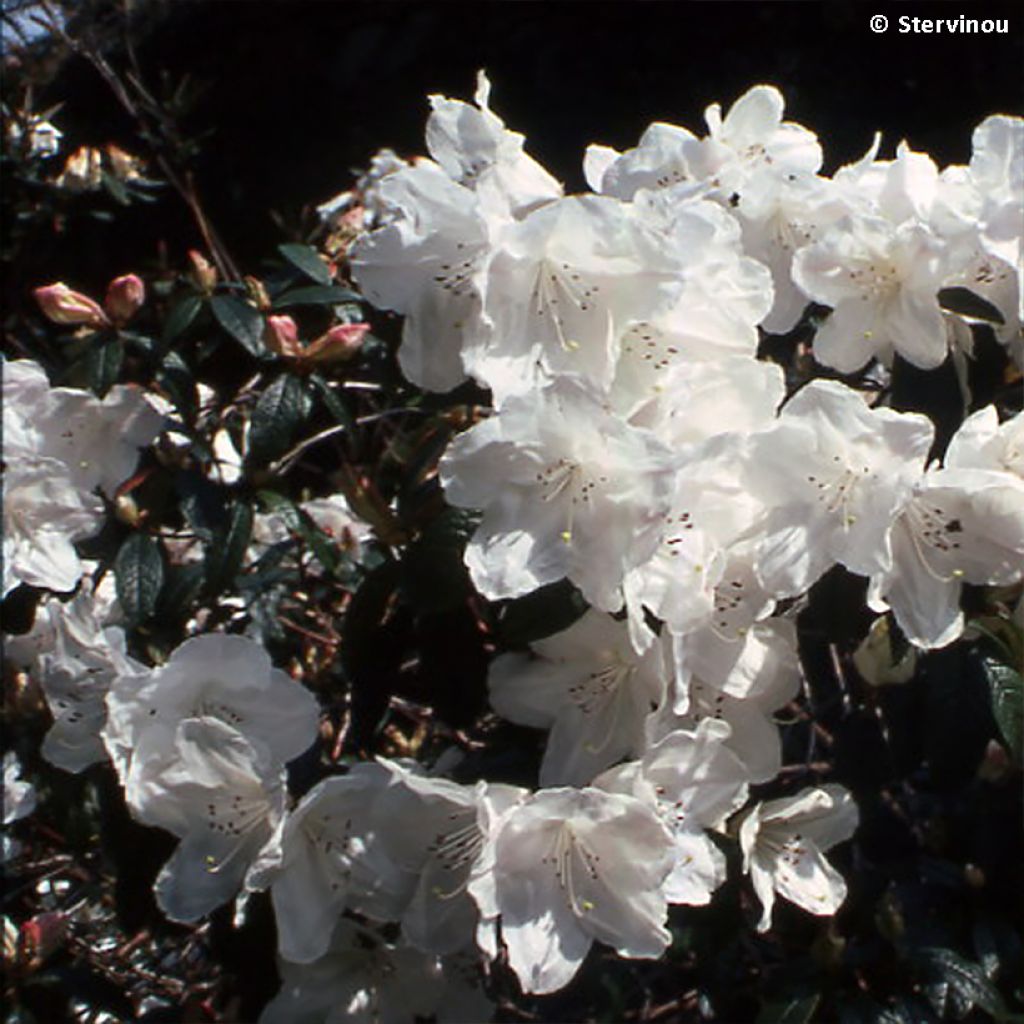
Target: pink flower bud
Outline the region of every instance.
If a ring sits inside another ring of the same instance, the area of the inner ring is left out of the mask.
[[[192,277],[196,284],[202,291],[207,293],[211,292],[218,280],[218,273],[215,267],[208,262],[200,252],[191,249],[188,253],[188,257],[192,265]]]
[[[309,361],[318,362],[343,361],[352,358],[362,345],[365,336],[369,330],[369,323],[349,323],[335,326],[309,345],[302,357]]]
[[[298,337],[298,329],[296,323],[289,315],[272,315],[267,317],[264,338],[265,343],[270,350],[280,355],[293,358],[301,356],[303,352],[303,347]]]
[[[109,326],[109,320],[105,312],[97,303],[87,296],[72,290],[60,282],[35,289],[33,294],[44,315],[53,322],[64,325],[84,324],[95,327]]]
[[[137,275],[129,274],[117,278],[110,282],[104,304],[107,312],[112,320],[118,323],[125,323],[131,319],[145,301],[145,287],[143,282]]]

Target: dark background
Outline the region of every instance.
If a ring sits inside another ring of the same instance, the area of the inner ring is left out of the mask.
[[[1024,109],[1024,7],[1008,4],[962,3],[903,4],[873,3],[478,2],[472,3],[158,1],[137,5],[132,32],[148,85],[156,94],[187,79],[200,96],[179,124],[186,136],[203,138],[194,166],[203,203],[238,264],[250,269],[284,237],[270,211],[297,226],[301,207],[322,202],[350,184],[352,168],[364,167],[374,150],[387,145],[406,155],[422,152],[429,92],[471,99],[477,68],[486,68],[493,82],[492,105],[509,125],[527,136],[529,150],[573,190],[584,188],[580,161],[588,142],[629,147],[652,120],[669,120],[703,133],[703,108],[717,99],[725,108],[753,84],[767,81],[783,89],[789,116],[819,133],[825,147],[827,172],[863,154],[877,129],[884,133],[883,155],[890,155],[902,137],[943,164],[969,159],[971,130],[986,114]],[[165,240],[172,263],[200,238],[171,193],[160,205],[132,211],[77,244],[86,259],[42,245],[39,261],[85,285],[154,256],[154,241]],[[66,102],[56,121],[67,133],[65,150],[115,139],[138,151],[133,128],[92,66],[72,56],[35,103]],[[900,16],[1009,18],[1010,35],[899,35],[896,21]],[[92,31],[106,24],[110,62],[118,67],[122,18],[117,7],[98,4],[80,19]],[[887,34],[872,34],[868,18],[881,11],[891,19]]]

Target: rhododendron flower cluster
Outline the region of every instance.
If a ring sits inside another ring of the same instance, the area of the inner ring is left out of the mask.
[[[163,421],[136,389],[115,386],[103,400],[49,384],[40,367],[24,360],[4,365],[5,592],[23,582],[74,598],[49,597],[11,655],[38,675],[55,719],[43,755],[73,772],[109,756],[133,816],[181,840],[155,883],[157,901],[171,920],[193,922],[236,897],[270,891],[285,985],[263,1019],[363,1020],[489,1012],[480,981],[503,958],[528,994],[556,992],[574,977],[596,940],[628,958],[658,959],[671,943],[670,906],[706,906],[726,880],[730,843],[761,909],[750,925],[770,929],[776,895],[817,916],[837,913],[848,887],[826,853],[855,833],[859,814],[851,794],[834,782],[795,791],[776,782],[783,758],[776,715],[802,688],[795,619],[803,595],[835,565],[864,580],[868,604],[921,651],[947,646],[963,634],[962,585],[1012,585],[1024,576],[1024,420],[981,407],[965,420],[941,459],[932,458],[936,430],[926,415],[894,409],[876,386],[899,359],[926,370],[967,354],[971,318],[946,304],[947,289],[966,289],[992,311],[996,337],[1020,361],[1023,121],[995,115],[976,128],[970,164],[943,169],[902,143],[891,160],[879,159],[879,139],[861,160],[826,177],[815,133],[785,119],[779,90],[760,84],[727,109],[708,107],[705,134],[658,122],[625,152],[594,144],[583,161],[589,194],[569,196],[490,107],[489,82],[481,73],[474,104],[433,96],[424,157],[408,162],[384,152],[355,192],[323,209],[359,211],[348,256],[354,281],[370,304],[404,317],[398,362],[413,385],[443,393],[469,381],[490,393],[487,411],[448,442],[437,471],[448,506],[480,513],[463,558],[475,591],[491,601],[513,600],[568,579],[587,606],[579,617],[528,646],[497,652],[489,668],[489,704],[502,719],[549,732],[535,787],[448,777],[444,763],[369,756],[292,797],[287,768],[319,740],[316,696],[275,665],[256,637],[199,632],[151,668],[127,656],[117,602],[87,572],[74,544],[100,530],[109,501]],[[268,350],[309,367],[354,354],[370,328],[354,321],[302,344],[295,320],[282,314],[265,323]],[[142,295],[121,278],[102,307],[57,285],[38,294],[45,310],[64,324],[128,319]],[[799,379],[759,353],[763,337],[801,324],[813,328],[814,371]],[[249,555],[260,557],[293,527],[265,516]],[[345,515],[351,546],[371,532]]]

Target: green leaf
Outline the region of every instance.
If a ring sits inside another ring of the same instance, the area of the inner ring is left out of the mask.
[[[776,999],[763,1004],[754,1024],[806,1024],[811,1018],[820,1000],[820,994],[816,993],[805,996],[794,996]]]
[[[177,621],[187,618],[192,611],[194,603],[198,598],[202,588],[204,576],[204,565],[196,563],[189,563],[180,565],[172,565],[167,568],[165,581],[158,603],[158,612],[161,619]]]
[[[297,429],[308,414],[309,404],[302,382],[295,376],[284,372],[261,395],[254,409],[250,426],[248,458],[254,462],[267,462],[284,452],[288,447]]]
[[[479,522],[480,514],[463,509],[448,508],[434,518],[421,535],[407,550],[402,560],[402,589],[412,604],[421,612],[438,612],[450,610],[462,604],[473,590],[463,559],[465,546]]]
[[[146,533],[137,532],[130,535],[121,546],[115,558],[114,569],[117,596],[127,621],[134,626],[148,619],[154,613],[164,580],[164,568],[162,555],[157,541]]]
[[[310,375],[309,380],[315,391],[320,397],[324,405],[338,424],[345,426],[350,431],[354,430],[355,424],[353,419],[342,398],[333,390],[325,379],[318,372]]]
[[[997,1020],[1006,1019],[1007,1009],[998,991],[990,981],[981,967],[949,949],[937,947],[917,949],[913,957],[921,972],[924,990],[937,1013],[943,1015],[947,1003],[955,1016],[964,1017],[974,1005],[979,1007]]]
[[[163,341],[167,344],[172,343],[184,333],[191,325],[202,308],[204,299],[199,295],[194,293],[185,295],[174,304],[164,322],[162,334]]]
[[[275,310],[302,305],[336,305],[353,302],[362,302],[362,297],[349,289],[333,286],[308,286],[289,290],[277,297],[273,304]]]
[[[282,257],[307,276],[321,285],[330,285],[332,278],[329,269],[313,247],[303,244],[283,244],[278,246],[278,251]]]
[[[544,638],[566,629],[585,613],[588,606],[578,589],[566,579],[540,588],[532,593],[508,602],[499,613],[498,629],[503,641],[511,646],[522,646]]]
[[[261,313],[247,302],[236,296],[228,294],[222,294],[211,297],[210,308],[221,327],[255,357],[264,359],[268,354],[263,340],[264,322]]]
[[[122,340],[116,335],[102,335],[96,335],[96,341],[87,354],[86,363],[89,385],[99,398],[103,398],[117,381],[123,363],[124,349]]]
[[[206,548],[204,563],[204,575],[207,588],[211,593],[218,593],[232,583],[240,569],[251,538],[253,522],[253,510],[247,502],[238,500],[230,508],[226,527],[215,535],[213,540]]]
[[[945,310],[974,319],[981,320],[1000,325],[1004,324],[1005,320],[1001,312],[992,303],[966,288],[959,286],[940,289],[938,293],[939,304]]]
[[[991,658],[985,657],[982,662],[984,671],[989,683],[993,713],[1004,741],[1015,761],[1020,761],[1022,754],[1024,734],[1024,680],[1019,672],[1010,666]]]
[[[162,365],[156,376],[156,383],[167,393],[183,421],[193,424],[198,412],[198,403],[195,383],[191,370],[182,358],[176,352],[169,352],[164,358]]]

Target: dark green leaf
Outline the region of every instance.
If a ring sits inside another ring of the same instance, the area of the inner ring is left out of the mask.
[[[462,558],[466,544],[479,522],[479,514],[462,509],[447,508],[431,522],[420,537],[408,548],[402,561],[402,589],[413,605],[421,612],[437,612],[449,610],[462,604],[473,589]]]
[[[122,340],[115,335],[102,335],[97,335],[95,343],[86,356],[86,363],[90,388],[102,399],[110,389],[117,381],[123,361],[124,349]]]
[[[361,296],[349,289],[335,286],[308,286],[289,290],[276,298],[273,305],[275,310],[302,305],[336,305],[351,302],[362,302]]]
[[[319,256],[314,248],[308,245],[291,243],[279,245],[278,250],[282,257],[307,276],[321,285],[330,285],[332,277],[329,268]]]
[[[212,297],[210,304],[211,310],[222,328],[252,354],[258,358],[263,358],[268,354],[263,341],[264,320],[260,312],[241,298],[228,294],[220,294]]]
[[[278,377],[261,395],[253,412],[249,436],[249,458],[255,462],[266,462],[283,453],[289,445],[297,429],[308,413],[308,400],[302,383],[296,376],[286,373]]]
[[[203,304],[203,298],[197,294],[186,294],[173,305],[164,323],[162,334],[163,341],[167,344],[172,343],[186,331],[193,322],[201,309]]]
[[[1019,671],[992,658],[983,658],[984,671],[989,683],[993,713],[1001,734],[1014,759],[1018,762],[1022,755],[1022,731],[1024,731],[1024,681]]]
[[[974,1006],[981,1008],[997,1020],[1006,1018],[1007,1010],[999,993],[980,966],[945,948],[933,947],[916,950],[913,958],[919,967],[924,990],[937,1013],[941,1016],[947,1004],[955,1016],[962,1017]]]
[[[167,568],[165,581],[158,604],[158,611],[161,619],[177,621],[187,618],[191,612],[201,590],[204,576],[204,565],[196,563],[188,563],[179,565],[172,565]]]
[[[191,370],[176,352],[169,352],[164,358],[162,365],[156,376],[156,382],[169,396],[181,418],[187,423],[194,423],[198,410],[198,405],[195,383]]]
[[[130,195],[121,180],[105,171],[101,171],[101,183],[109,194],[120,204],[126,206],[130,205],[131,200]]]
[[[971,318],[1001,325],[1005,323],[1003,315],[992,303],[964,287],[957,286],[940,289],[938,295],[940,306],[945,310]]]
[[[498,628],[504,643],[514,646],[523,646],[566,629],[582,616],[588,606],[577,588],[566,579],[540,588],[532,593],[508,602],[499,613]]]
[[[815,993],[810,995],[795,996],[772,1000],[762,1005],[761,1009],[757,1016],[755,1024],[806,1024],[811,1018],[820,1000],[820,994]]]
[[[155,609],[164,581],[164,565],[159,545],[155,539],[144,533],[137,532],[130,535],[121,546],[115,558],[114,569],[117,596],[127,621],[132,625],[137,625],[150,617]]]
[[[319,373],[312,373],[309,378],[314,390],[318,393],[325,406],[337,423],[344,426],[350,431],[354,429],[354,421],[342,398],[333,390],[325,379]]]
[[[231,584],[241,568],[245,553],[250,542],[253,523],[253,511],[248,503],[240,500],[235,502],[230,510],[226,527],[216,535],[206,549],[204,564],[204,575],[207,588],[212,593],[218,593]]]

